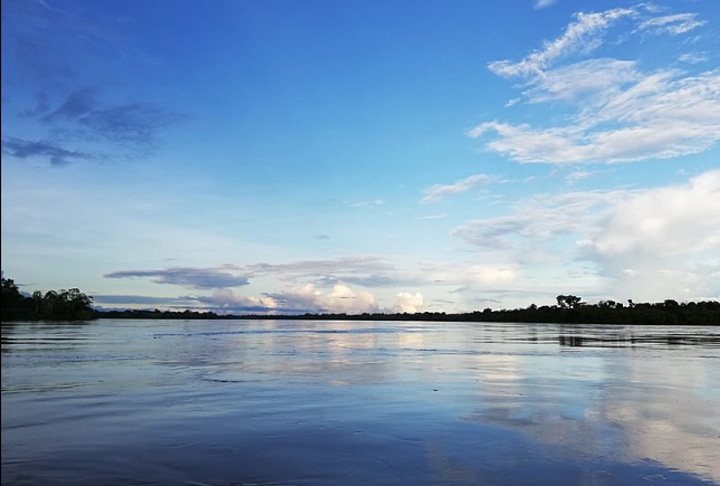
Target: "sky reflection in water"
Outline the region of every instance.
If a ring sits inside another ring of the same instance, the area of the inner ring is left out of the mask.
[[[720,331],[717,327],[682,329],[502,324],[263,321],[105,321],[73,326],[19,324],[2,330],[2,484],[400,484],[695,484],[720,482]]]

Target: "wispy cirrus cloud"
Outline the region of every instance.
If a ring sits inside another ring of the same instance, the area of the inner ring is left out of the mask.
[[[679,56],[678,60],[685,63],[694,64],[698,64],[706,62],[710,59],[707,54],[703,52],[689,52],[683,54]]]
[[[488,68],[496,74],[505,77],[524,77],[538,75],[550,67],[558,60],[575,53],[592,51],[602,43],[602,34],[609,27],[611,23],[621,18],[636,15],[638,11],[631,9],[619,8],[597,13],[576,13],[574,22],[569,24],[562,36],[550,42],[545,42],[542,49],[533,52],[518,62],[514,62],[507,60],[489,62]]]
[[[189,119],[187,115],[171,111],[149,102],[138,102],[117,105],[101,103],[96,89],[80,89],[69,94],[59,107],[52,109],[47,92],[38,93],[36,106],[23,110],[20,115],[27,118],[35,118],[43,128],[49,129],[47,136],[42,140],[30,140],[19,137],[9,136],[3,138],[3,154],[22,159],[40,158],[48,159],[53,166],[63,166],[72,162],[108,160],[116,157],[120,154],[145,153],[156,145],[159,135],[165,129]]]
[[[13,137],[9,137],[2,140],[2,152],[10,156],[21,159],[47,158],[53,166],[61,167],[75,161],[98,160],[103,158],[100,155],[66,149],[52,141],[38,141],[26,140]]]
[[[663,16],[652,18],[642,21],[638,27],[639,30],[649,30],[657,34],[661,34],[680,35],[705,25],[706,21],[697,19],[697,14],[693,13],[678,14]]]
[[[705,72],[695,76],[683,76],[679,71],[667,70],[645,76],[627,88],[613,92],[603,92],[601,99],[591,105],[598,110],[593,112],[590,108],[580,108],[569,124],[545,128],[535,128],[527,124],[517,125],[495,121],[483,123],[470,131],[469,136],[476,139],[492,131],[497,137],[486,144],[487,148],[522,163],[606,163],[639,161],[651,158],[671,158],[705,151],[720,139],[720,70]],[[551,93],[545,92],[546,99],[551,99]],[[613,124],[619,128],[605,129]]]
[[[185,115],[164,109],[154,103],[146,102],[136,102],[118,105],[104,104],[98,99],[98,89],[84,88],[70,93],[61,105],[49,113],[41,117],[40,121],[60,126],[60,134],[70,134],[74,137],[93,140],[103,139],[118,144],[128,144],[142,147],[150,145],[155,142],[158,132],[185,119]]]
[[[574,170],[565,176],[565,180],[568,185],[573,185],[577,182],[589,179],[603,173],[603,171],[598,171]]]
[[[534,9],[537,10],[544,9],[556,4],[559,0],[536,0],[533,6]]]
[[[3,123],[3,139],[9,142],[3,153],[12,157],[43,159],[58,167],[73,162],[96,160],[121,160],[149,154],[157,148],[161,133],[189,119],[187,114],[172,110],[152,101],[127,95],[127,86],[123,87],[122,94],[118,89],[124,82],[109,77],[105,68],[112,64],[107,59],[124,62],[129,58],[128,53],[133,52],[135,60],[143,54],[133,46],[133,40],[121,35],[117,19],[92,15],[93,11],[73,12],[53,2],[8,0],[2,4],[3,20],[3,82],[11,94],[3,102],[3,122],[17,116],[25,127],[31,127],[32,138],[16,130],[17,123]],[[120,71],[133,68],[125,64]],[[18,150],[20,143],[27,149]]]
[[[461,262],[448,262],[426,261],[420,263],[420,269],[424,278],[436,284],[458,287],[469,287],[496,290],[512,284],[518,277],[518,268],[513,262],[501,263],[481,263],[465,261]]]
[[[236,268],[229,266],[223,266],[218,268],[188,268],[180,267],[158,270],[135,270],[114,272],[104,275],[104,277],[117,279],[122,278],[151,278],[155,283],[181,286],[198,289],[211,289],[243,286],[248,284],[248,276],[235,273]]]
[[[453,229],[452,235],[480,248],[491,250],[520,249],[523,241],[533,241],[536,245],[563,236],[576,234],[578,239],[594,228],[598,221],[607,211],[612,202],[628,195],[629,191],[586,191],[551,194],[539,194],[515,203],[511,215],[473,220]]]
[[[360,208],[375,207],[384,206],[387,202],[383,199],[376,199],[374,200],[366,200],[355,202],[350,205],[355,208]]]
[[[502,181],[496,177],[485,174],[476,174],[457,181],[451,184],[437,184],[432,186],[424,191],[424,196],[420,202],[426,204],[436,202],[445,196],[465,193],[482,184],[488,184],[500,182]]]
[[[484,122],[469,130],[467,135],[473,138],[490,137],[484,147],[521,163],[550,163],[554,164],[631,162],[653,158],[671,158],[705,151],[720,139],[720,69],[690,72],[668,66],[644,71],[639,61],[607,57],[586,59],[563,64],[569,56],[588,55],[603,44],[612,26],[624,18],[634,23],[635,27],[617,35],[650,31],[659,35],[682,35],[706,24],[694,14],[659,16],[644,6],[589,14],[579,13],[562,36],[517,62],[496,61],[489,64],[489,69],[500,76],[522,80],[524,90],[521,100],[536,105],[561,102],[566,109],[553,125],[523,123],[517,124],[496,120]]]
[[[107,278],[151,278],[155,283],[180,286],[198,289],[223,289],[248,285],[250,279],[271,277],[292,285],[309,283],[325,287],[331,287],[342,283],[346,283],[368,287],[382,287],[396,285],[407,280],[398,273],[396,268],[381,257],[368,256],[364,257],[345,257],[329,260],[302,260],[293,262],[273,264],[269,263],[257,263],[244,265],[226,264],[210,268],[178,267],[165,269],[133,270],[118,271],[103,275]]]
[[[246,269],[254,277],[267,276],[273,276],[289,282],[307,281],[322,282],[332,284],[339,281],[347,282],[353,281],[359,285],[364,279],[366,282],[379,281],[389,282],[397,272],[397,268],[383,257],[369,255],[367,256],[352,256],[321,260],[300,260],[292,262],[271,264],[265,263],[251,264],[240,268]]]
[[[142,295],[126,295],[94,294],[93,297],[94,304],[101,305],[126,305],[130,306],[145,305],[163,306],[184,305],[192,304],[194,299],[186,297],[157,297]]]

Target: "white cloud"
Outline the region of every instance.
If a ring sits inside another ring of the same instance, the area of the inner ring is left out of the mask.
[[[195,299],[220,311],[224,309],[230,310],[239,309],[246,309],[250,310],[255,309],[259,310],[264,309],[271,310],[278,307],[278,302],[274,299],[270,297],[261,297],[236,295],[231,289],[217,289],[209,296],[200,297],[196,296]]]
[[[452,184],[436,184],[424,191],[425,195],[420,203],[429,203],[436,202],[444,196],[458,194],[466,192],[476,187],[481,184],[485,184],[499,182],[498,178],[485,174],[476,174],[457,181]]]
[[[541,74],[546,69],[559,59],[578,52],[588,52],[599,46],[602,42],[600,36],[611,23],[620,18],[636,14],[636,10],[618,8],[599,13],[577,13],[575,21],[568,26],[562,36],[550,42],[545,42],[542,49],[532,53],[520,61],[515,63],[506,60],[490,62],[488,68],[496,74],[506,77],[529,76]]]
[[[522,94],[531,103],[542,103],[550,101],[562,101],[574,103],[591,104],[595,106],[602,106],[607,100],[620,93],[623,86],[640,81],[643,75],[638,70],[636,61],[620,60],[609,58],[587,60],[554,69],[549,71],[531,83],[531,88]]]
[[[271,297],[276,301],[277,305],[285,309],[308,310],[312,312],[326,312],[356,314],[365,312],[369,313],[378,312],[378,306],[373,295],[367,291],[356,291],[346,284],[338,283],[328,292],[324,292],[311,284],[277,294],[272,294]]]
[[[503,249],[506,257],[517,262],[513,268],[516,275],[525,274],[531,264],[539,273],[569,265],[590,262],[584,281],[595,281],[595,291],[621,300],[627,298],[656,301],[670,298],[686,300],[695,299],[720,298],[720,170],[713,170],[700,175],[683,184],[640,190],[593,191],[533,196],[517,204],[508,216],[471,221],[455,229],[452,234],[493,255]],[[523,258],[528,250],[539,251],[550,242],[555,249],[554,256],[559,259],[546,268],[542,262],[528,262]]]
[[[574,170],[565,177],[565,180],[568,185],[572,185],[579,181],[585,180],[593,177],[603,172],[601,171],[594,171]]]
[[[672,35],[679,35],[690,31],[705,24],[705,21],[697,20],[697,14],[690,13],[679,14],[657,17],[646,20],[640,23],[639,30],[651,30],[658,34],[666,33]]]
[[[680,71],[661,71],[644,76],[628,87],[621,87],[619,83],[611,88],[597,91],[595,100],[586,108],[580,108],[567,124],[548,128],[534,128],[527,124],[515,125],[496,121],[482,123],[468,132],[469,137],[477,138],[492,131],[497,137],[486,144],[487,148],[507,156],[518,162],[571,163],[605,163],[635,161],[650,158],[668,158],[702,152],[720,140],[720,70],[682,77]],[[533,98],[543,101],[559,96],[560,87],[544,88],[538,86]],[[557,83],[570,87],[572,80],[558,77]],[[629,72],[617,79],[630,80]],[[576,78],[576,73],[568,70],[572,78]],[[575,94],[564,95],[567,99]]]
[[[393,308],[393,312],[400,313],[414,313],[422,311],[424,303],[423,295],[418,292],[414,293],[402,292],[396,295],[396,299]]]
[[[652,254],[658,257],[667,257],[677,255],[684,255],[720,246],[720,171],[711,171],[691,180],[687,185],[666,187],[639,193],[616,203],[601,232],[593,238],[593,247],[598,254],[607,257],[629,254]]]
[[[534,9],[538,10],[549,7],[557,3],[557,0],[536,0],[534,4]]]
[[[376,200],[366,201],[360,201],[352,204],[351,206],[356,208],[369,207],[373,207],[382,206],[386,204],[386,201],[382,199],[374,199]]]
[[[471,138],[490,136],[485,148],[522,163],[607,163],[636,161],[651,158],[671,158],[705,151],[720,139],[720,70],[690,73],[676,69],[664,68],[648,71],[641,70],[639,61],[608,58],[588,59],[564,65],[555,65],[570,54],[587,53],[601,43],[612,23],[624,17],[637,20],[637,32],[652,30],[660,34],[679,34],[704,25],[694,13],[655,17],[651,8],[644,6],[633,9],[613,9],[600,13],[578,14],[562,36],[518,62],[496,61],[488,67],[499,76],[521,78],[525,82],[522,100],[534,104],[561,102],[566,110],[561,117],[545,117],[555,123],[549,126],[510,123],[496,120],[482,123],[467,132]],[[686,62],[698,62],[700,58],[685,56],[680,58]]]
[[[514,264],[482,264],[467,262],[422,262],[419,267],[427,280],[439,284],[490,288],[498,286],[508,285],[517,279],[517,270]]]
[[[249,296],[236,295],[231,289],[219,289],[213,292],[211,296],[196,296],[194,299],[220,312],[226,311],[230,313],[240,311],[255,313],[311,312],[316,313],[326,312],[356,314],[366,312],[370,313],[379,311],[374,295],[367,291],[358,291],[343,283],[338,283],[325,292],[312,284],[307,284],[289,289],[277,294],[269,294],[262,296]]]
[[[448,213],[438,213],[440,214],[435,214],[424,216],[420,219],[429,220],[444,219],[448,217]]]
[[[612,201],[627,195],[625,191],[602,192],[597,190],[587,192],[574,192],[563,194],[540,194],[519,202],[514,208],[512,215],[470,221],[454,229],[451,234],[464,240],[468,243],[487,250],[507,249],[518,248],[520,240],[529,239],[538,244],[564,235],[583,234],[589,229],[593,228],[592,223]]]
[[[687,53],[680,55],[678,59],[679,61],[691,64],[698,64],[703,63],[708,61],[708,55],[702,52],[698,52],[696,53]]]

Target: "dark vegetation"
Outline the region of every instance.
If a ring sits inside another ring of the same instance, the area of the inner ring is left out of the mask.
[[[176,319],[289,319],[312,320],[377,320],[388,321],[401,320],[434,321],[499,322],[589,324],[706,325],[720,325],[720,301],[710,301],[680,303],[670,299],[660,303],[634,303],[631,299],[625,304],[609,300],[602,301],[596,304],[585,304],[580,296],[569,295],[558,295],[556,304],[540,306],[534,304],[526,308],[494,310],[487,308],[482,311],[448,314],[443,312],[350,314],[340,313],[311,313],[287,315],[219,315],[213,312],[190,311],[128,310],[97,311],[92,308],[93,298],[86,295],[76,288],[42,293],[37,291],[29,297],[21,294],[13,280],[2,278],[2,321],[25,320],[59,320],[68,321],[101,318]]]
[[[98,317],[92,306],[93,298],[81,292],[76,287],[68,290],[63,289],[59,291],[50,290],[43,295],[41,291],[36,291],[30,297],[22,295],[12,279],[7,279],[3,277],[2,281],[1,306],[2,322],[17,320],[43,320],[66,321],[88,320]]]
[[[559,295],[556,305],[539,307],[534,304],[524,309],[500,310],[487,309],[468,313],[447,314],[443,312],[350,314],[340,313],[308,313],[296,315],[218,315],[212,312],[143,310],[130,310],[98,312],[96,317],[109,318],[173,319],[248,319],[355,320],[380,320],[384,321],[405,320],[428,321],[501,322],[544,323],[593,324],[700,325],[720,325],[720,302],[714,301],[679,303],[674,300],[666,300],[660,303],[635,303],[631,300],[624,304],[609,300],[593,304],[585,304],[580,297],[569,295]]]

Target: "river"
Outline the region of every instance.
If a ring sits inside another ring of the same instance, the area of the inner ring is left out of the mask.
[[[641,484],[720,484],[720,326],[674,328],[635,326],[415,322],[267,320],[100,320],[83,324],[16,323],[2,327],[2,485],[189,485],[199,486],[280,485],[466,485],[565,484],[588,485]]]

